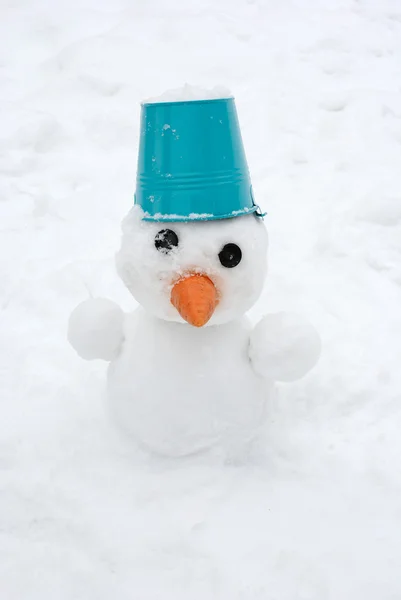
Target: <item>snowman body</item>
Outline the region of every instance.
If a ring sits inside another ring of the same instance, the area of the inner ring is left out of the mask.
[[[156,453],[172,456],[179,456],[191,454],[215,447],[224,449],[230,456],[242,454],[259,434],[265,420],[267,399],[273,392],[273,385],[254,372],[248,355],[251,327],[246,317],[223,325],[197,328],[181,323],[164,321],[146,313],[140,308],[124,320],[124,340],[119,356],[110,364],[108,376],[109,407],[115,421],[141,444]]]
[[[78,306],[71,315],[69,325],[69,341],[84,359],[101,358],[110,362],[108,374],[108,402],[113,420],[141,446],[155,453],[173,457],[188,455],[217,448],[227,458],[242,460],[254,440],[260,439],[268,413],[269,404],[275,393],[274,381],[291,381],[303,376],[317,361],[320,351],[320,340],[313,327],[296,315],[281,313],[265,317],[253,328],[245,315],[258,298],[264,285],[267,257],[267,233],[262,221],[253,215],[209,222],[165,223],[143,221],[143,211],[136,205],[124,220],[121,248],[116,257],[117,272],[141,307],[126,316],[117,305],[106,299],[89,299]]]

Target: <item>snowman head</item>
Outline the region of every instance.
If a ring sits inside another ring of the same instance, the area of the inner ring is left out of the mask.
[[[197,327],[227,323],[243,315],[258,299],[264,284],[267,262],[267,233],[262,220],[252,215],[212,221],[170,222],[152,222],[143,220],[143,210],[135,205],[123,222],[123,232],[121,248],[116,257],[116,262],[118,273],[136,300],[149,312],[159,318],[170,321],[185,322]]]

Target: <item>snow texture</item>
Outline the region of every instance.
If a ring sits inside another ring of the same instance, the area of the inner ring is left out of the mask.
[[[218,85],[211,89],[206,89],[186,83],[185,85],[179,88],[165,91],[164,93],[157,97],[143,100],[144,104],[162,103],[169,102],[178,102],[230,98],[233,96],[232,92],[222,85]]]
[[[401,597],[400,561],[401,419],[401,184],[400,180],[401,114],[400,109],[401,13],[399,0],[316,0],[271,2],[232,0],[187,2],[69,1],[24,0],[1,3],[0,209],[1,213],[1,403],[0,442],[1,595],[8,600],[129,600],[133,598],[177,600],[395,600]],[[268,409],[269,442],[263,462],[228,467],[199,457],[172,460],[150,459],[134,450],[128,440],[116,434],[102,405],[107,366],[102,362],[83,362],[66,341],[68,317],[76,305],[90,297],[108,297],[130,312],[133,300],[114,270],[114,253],[119,246],[120,222],[132,204],[141,99],[189,80],[209,89],[223,81],[234,91],[256,198],[268,211],[270,271],[262,296],[250,314],[255,323],[266,313],[288,311],[306,315],[321,334],[323,352],[317,368],[296,383],[280,385],[280,396]]]

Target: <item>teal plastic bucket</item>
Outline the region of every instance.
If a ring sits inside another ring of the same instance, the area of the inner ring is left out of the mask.
[[[162,222],[224,219],[247,214],[259,213],[253,199],[251,183],[238,120],[234,98],[223,99],[143,104],[141,111],[141,125],[135,202],[144,210],[144,220]]]

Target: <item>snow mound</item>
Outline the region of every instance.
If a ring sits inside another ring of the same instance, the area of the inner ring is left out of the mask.
[[[228,88],[219,85],[211,89],[205,89],[200,87],[189,85],[187,82],[183,87],[174,89],[168,90],[159,96],[143,100],[142,104],[149,104],[173,102],[195,101],[200,100],[208,100],[234,97],[232,93]]]

